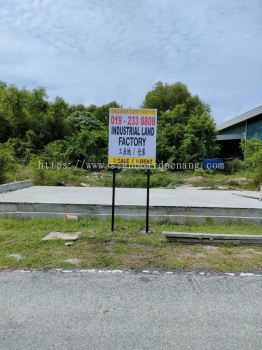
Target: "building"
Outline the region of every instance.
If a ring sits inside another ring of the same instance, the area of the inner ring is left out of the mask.
[[[220,146],[220,156],[224,158],[237,157],[242,157],[242,153],[240,148],[240,144],[241,140],[248,140],[253,138],[257,138],[262,140],[262,105],[227,121],[217,127],[218,134],[217,137],[217,142]]]

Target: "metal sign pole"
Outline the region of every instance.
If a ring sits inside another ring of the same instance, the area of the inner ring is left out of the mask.
[[[115,215],[115,184],[116,170],[117,169],[113,168],[113,175],[112,192],[112,209],[111,226],[111,231],[114,231],[114,227],[115,227],[114,223]]]
[[[146,233],[148,233],[149,229],[149,197],[150,181],[150,170],[148,167],[147,172],[147,192],[146,209]]]

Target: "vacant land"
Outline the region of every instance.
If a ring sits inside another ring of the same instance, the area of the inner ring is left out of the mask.
[[[243,234],[262,234],[261,226],[251,225],[202,225],[196,226],[161,224],[152,224],[151,233],[147,235],[142,232],[143,222],[126,221],[124,222],[118,221],[115,232],[110,232],[110,221],[84,220],[77,222],[65,222],[59,219],[14,219],[6,218],[0,220],[0,268],[61,268],[70,267],[89,268],[93,267],[137,269],[142,268],[179,269],[211,269],[219,271],[242,271],[262,268],[262,246],[238,246],[226,245],[222,246],[200,245],[191,245],[166,242],[161,233],[164,230],[171,230],[189,232],[199,232]],[[82,237],[71,246],[67,246],[64,241],[42,241],[41,239],[51,231],[74,232],[81,231]]]
[[[204,187],[212,189],[241,189],[258,190],[257,186],[255,186],[249,173],[244,171],[231,173],[220,170],[216,171],[211,171],[200,169],[196,171],[191,170],[183,171],[163,171],[159,169],[155,169],[151,171],[150,184],[151,187],[172,188],[182,185],[190,185],[200,187]],[[112,172],[108,170],[87,170],[73,167],[64,169],[48,168],[39,169],[37,164],[33,166],[19,166],[16,171],[9,175],[8,181],[32,179],[35,185],[56,185],[96,187],[101,187],[112,186]],[[117,187],[136,187],[140,188],[146,187],[146,171],[142,169],[123,169],[118,171],[116,178],[116,183]]]

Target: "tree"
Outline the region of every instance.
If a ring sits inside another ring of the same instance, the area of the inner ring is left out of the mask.
[[[117,102],[113,101],[100,107],[96,107],[95,110],[93,106],[89,106],[92,107],[89,109],[90,113],[93,109],[93,113],[94,117],[105,125],[108,125],[108,122],[109,108],[119,108],[120,106]]]
[[[85,111],[74,111],[66,120],[66,121],[72,133],[80,131],[82,127],[86,127],[90,130],[95,129],[101,129],[104,127],[99,120],[96,119],[94,115],[89,112]]]
[[[171,162],[189,162],[198,161],[202,158],[215,155],[217,148],[215,141],[216,132],[215,131],[215,123],[210,114],[210,110],[209,106],[202,102],[198,96],[192,96],[187,88],[184,84],[180,83],[169,85],[158,82],[154,88],[146,95],[143,106],[147,108],[157,108],[159,116],[158,122],[157,155],[158,161]]]
[[[2,90],[1,97],[0,110],[4,115],[10,126],[11,130],[11,137],[19,137],[21,138],[25,136],[25,134],[29,127],[29,114],[27,109],[29,93],[24,89],[20,90],[12,85],[11,87],[5,88],[3,92]]]
[[[29,104],[28,106],[30,115],[30,119],[29,130],[33,131],[34,135],[31,136],[32,145],[35,150],[40,150],[53,139],[51,132],[52,120],[52,112],[49,103],[47,99],[48,97],[44,88],[38,88],[33,90],[30,94]]]
[[[68,117],[69,113],[69,107],[67,103],[61,98],[60,97],[56,97],[55,101],[51,104],[51,115],[49,121],[48,121],[50,129],[50,132],[52,136],[52,140],[61,139],[63,139],[66,135],[67,130],[66,129],[66,118]]]
[[[4,114],[0,112],[0,143],[4,143],[8,140],[11,135],[11,129],[8,121],[5,117]]]
[[[146,108],[156,108],[161,113],[166,111],[173,110],[177,105],[182,104],[189,105],[189,102],[192,97],[188,90],[187,86],[179,82],[171,85],[165,84],[161,83],[163,82],[158,82],[152,90],[148,92],[145,98],[143,105]]]
[[[106,129],[98,130],[90,130],[86,128],[82,128],[80,132],[67,139],[67,148],[66,155],[68,159],[75,163],[78,161],[95,162],[105,162],[107,155],[107,145],[108,133]]]
[[[60,151],[64,160],[70,157],[71,160],[84,159],[91,161],[104,161],[107,155],[108,121],[109,108],[117,108],[121,106],[115,101],[101,106],[92,105],[86,106],[80,104],[71,106],[58,96],[54,101],[50,103],[45,89],[41,87],[32,90],[20,89],[0,82],[0,143],[7,142],[12,148],[16,157],[26,163],[33,154],[42,155],[51,159],[58,159]],[[214,155],[216,151],[215,138],[215,125],[210,113],[210,107],[201,101],[198,96],[193,96],[185,85],[181,83],[171,84],[165,84],[158,82],[153,89],[146,94],[143,106],[149,108],[157,108],[159,116],[158,122],[157,153],[158,161],[169,161],[176,162],[199,161],[199,158],[208,157]]]

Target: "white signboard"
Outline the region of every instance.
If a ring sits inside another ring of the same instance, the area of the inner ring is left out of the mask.
[[[155,167],[156,159],[156,142],[157,120],[157,109],[134,109],[114,108],[110,108],[109,113],[109,141],[108,164],[109,166],[120,167],[129,167],[144,168]]]

